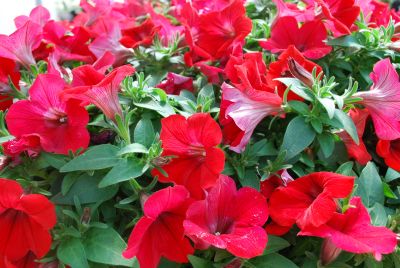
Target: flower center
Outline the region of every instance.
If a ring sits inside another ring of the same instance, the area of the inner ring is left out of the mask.
[[[68,122],[68,118],[66,113],[57,108],[51,107],[50,107],[44,115],[46,121],[52,126],[57,126],[65,124]]]

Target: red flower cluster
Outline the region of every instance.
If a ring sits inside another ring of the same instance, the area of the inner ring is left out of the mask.
[[[25,194],[21,186],[16,182],[8,179],[0,178],[0,245],[0,266],[8,268],[27,267],[36,267],[34,260],[44,257],[50,249],[52,239],[49,231],[53,228],[56,223],[56,217],[54,205],[43,195],[35,194]]]

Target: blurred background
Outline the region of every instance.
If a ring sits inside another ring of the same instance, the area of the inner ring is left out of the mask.
[[[15,31],[15,27],[13,19],[20,15],[29,15],[30,11],[36,6],[40,4],[44,6],[50,11],[52,18],[57,20],[64,19],[69,19],[71,16],[71,12],[77,11],[79,4],[80,0],[8,0],[7,4],[3,4],[0,10],[0,16],[1,20],[0,25],[0,34],[9,34]],[[3,0],[4,2],[7,0]]]

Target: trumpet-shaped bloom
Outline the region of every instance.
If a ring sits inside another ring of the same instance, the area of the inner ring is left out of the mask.
[[[231,146],[230,149],[236,152],[242,152],[249,141],[254,130],[259,123],[268,115],[276,115],[283,111],[281,105],[283,100],[277,94],[265,91],[257,90],[250,88],[246,90],[241,90],[225,83],[222,86],[222,95],[223,101],[221,105],[226,108],[222,116],[226,119],[232,119],[237,127],[244,132],[243,134],[237,133],[241,136],[240,143],[235,146]],[[228,120],[226,123],[231,124]]]
[[[63,92],[65,84],[64,80],[58,76],[49,74],[40,74],[36,79],[29,90],[30,100],[21,100],[13,104],[10,108],[6,116],[6,122],[10,133],[16,137],[19,138],[25,135],[35,135],[39,136],[41,145],[44,151],[64,154],[68,154],[69,150],[75,151],[80,148],[87,148],[89,141],[89,134],[86,128],[89,118],[88,112],[76,101],[62,101],[59,95]]]
[[[305,9],[299,9],[296,4],[291,3],[287,3],[283,0],[273,0],[277,8],[278,13],[276,18],[278,19],[284,17],[293,17],[299,22],[304,22],[313,20],[315,16],[314,8],[312,5],[308,5]]]
[[[168,94],[172,94],[179,95],[182,89],[183,90],[194,91],[193,83],[193,79],[192,78],[169,72],[166,79],[156,86],[157,88],[161,88],[162,89]]]
[[[12,91],[11,87],[9,83],[11,81],[17,89],[19,86],[20,74],[17,70],[15,61],[5,58],[0,57],[0,110],[5,110],[11,106],[13,102],[12,97],[8,95],[12,92]]]
[[[184,222],[185,234],[189,236],[195,243],[196,248],[205,249],[212,245],[218,248],[225,249],[234,255],[243,258],[252,258],[262,254],[267,242],[267,235],[265,231],[262,227],[268,217],[268,212],[266,200],[259,192],[249,187],[244,187],[237,191],[235,183],[231,178],[221,175],[216,185],[209,190],[205,200],[197,201],[190,206],[187,212],[187,216]]]
[[[154,38],[160,29],[160,27],[157,27],[153,22],[151,18],[147,19],[139,25],[136,25],[136,20],[129,21],[127,26],[122,29],[122,37],[120,43],[124,46],[130,48],[135,48],[139,46],[150,46],[152,43]]]
[[[350,29],[359,15],[360,13],[360,7],[355,4],[355,0],[313,0],[318,4],[322,10],[320,17],[324,19],[324,22],[327,27],[332,33],[336,37],[344,35],[351,34]]]
[[[352,109],[349,113],[350,118],[352,119],[356,127],[359,139],[359,144],[357,145],[347,132],[343,131],[338,134],[342,140],[346,147],[349,157],[355,160],[362,165],[367,164],[372,158],[368,152],[366,147],[362,139],[364,132],[366,121],[369,115],[368,110],[366,109],[360,110],[356,109]]]
[[[354,95],[356,97],[361,97],[363,100],[359,102],[368,109],[374,124],[376,133],[379,139],[384,140],[392,140],[400,138],[400,83],[398,74],[388,58],[381,60],[375,64],[373,71],[370,75],[373,82],[373,84],[370,90],[371,91],[359,92]]]
[[[190,5],[186,5],[186,9],[184,19],[184,23],[186,28],[185,37],[190,48],[190,52],[186,53],[185,58],[186,63],[191,65],[195,62],[201,61],[226,59],[231,53],[235,45],[244,43],[245,37],[250,33],[252,26],[251,20],[246,17],[246,12],[242,1],[236,0],[223,9],[203,14],[199,14]]]
[[[168,174],[168,178],[157,170],[153,170],[153,174],[158,176],[159,182],[172,182],[176,184],[185,186],[195,198],[202,198],[204,194],[204,189],[211,187],[215,184],[224,167],[225,159],[224,152],[216,146],[221,142],[222,136],[220,127],[212,118],[209,114],[203,113],[199,113],[191,116],[187,119],[180,115],[173,115],[161,120],[162,125],[160,137],[162,143],[163,151],[162,156],[176,156],[176,158],[172,158],[170,163],[161,168]]]
[[[189,192],[182,186],[176,186],[163,189],[151,195],[145,202],[143,207],[144,215],[135,226],[128,241],[128,247],[123,253],[124,258],[132,258],[136,256],[141,267],[152,268],[156,268],[161,258],[164,257],[172,261],[180,263],[188,262],[187,255],[193,254],[194,251],[188,239],[184,237],[184,232],[183,223],[187,209],[192,200],[189,197]]]
[[[397,140],[379,140],[377,144],[376,150],[377,154],[383,158],[387,166],[398,171],[400,171],[400,139],[395,139]]]
[[[367,210],[362,203],[360,197],[354,197],[350,202],[350,206],[344,214],[335,212],[330,220],[325,224],[317,228],[312,226],[308,226],[300,231],[299,235],[308,236],[315,236],[324,238],[337,247],[346,251],[359,254],[364,253],[372,253],[376,260],[380,261],[382,257],[382,254],[388,254],[394,251],[397,244],[396,234],[384,227],[378,227],[371,225],[371,220]]]
[[[272,27],[271,38],[266,41],[260,41],[260,46],[273,53],[280,53],[286,50],[289,46],[293,45],[306,57],[312,59],[319,59],[330,53],[333,47],[326,45],[325,41],[327,37],[327,32],[322,22],[318,20],[309,21],[305,22],[299,29],[297,20],[293,17],[280,17]]]
[[[352,191],[354,183],[354,177],[350,177],[328,172],[316,172],[297,179],[290,183],[285,187],[280,187],[273,192],[269,200],[271,218],[280,225],[285,226],[290,226],[295,223],[302,228],[303,226],[312,225],[317,227],[327,222],[333,215],[337,208],[335,198],[346,198]]]
[[[121,116],[122,114],[121,106],[118,98],[118,94],[122,80],[126,77],[132,74],[136,70],[130,65],[125,65],[115,69],[101,80],[100,82],[94,85],[88,86],[80,86],[67,89],[61,94],[64,99],[75,99],[83,101],[85,103],[91,103],[95,105],[102,110],[106,117],[114,121],[116,113]],[[93,78],[93,83],[99,80],[101,74],[97,73]]]
[[[20,262],[22,263],[28,259],[40,259],[50,250],[51,242],[51,237],[49,230],[53,228],[56,223],[56,215],[54,206],[45,196],[38,194],[24,194],[22,187],[17,182],[8,179],[0,178],[0,246],[0,264],[3,262],[7,264],[10,263],[14,264]]]
[[[8,58],[18,62],[22,64],[26,67],[36,64],[32,51],[40,45],[42,35],[41,33],[42,31],[40,25],[30,21],[27,21],[22,27],[18,28],[15,32],[8,36],[6,35],[0,35],[0,57]]]

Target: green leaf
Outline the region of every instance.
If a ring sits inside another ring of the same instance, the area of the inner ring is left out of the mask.
[[[351,35],[347,35],[345,36],[333,39],[328,40],[327,44],[331,46],[337,46],[348,47],[361,48],[365,46],[361,45],[355,37]]]
[[[155,136],[153,125],[150,119],[144,118],[142,118],[137,124],[134,130],[134,141],[147,147],[147,148],[150,147],[154,140]]]
[[[120,149],[114,145],[108,144],[101,144],[103,145],[94,146],[89,149],[84,153],[80,155],[73,159],[62,167],[61,166],[60,172],[68,172],[82,170],[97,170],[107,168],[114,166],[118,163],[120,158],[117,155]]]
[[[384,194],[386,197],[394,199],[398,199],[396,195],[392,190],[388,184],[384,182],[383,181],[383,186]]]
[[[97,173],[92,176],[86,173],[84,173],[77,178],[76,181],[66,195],[63,195],[61,192],[53,196],[52,201],[57,204],[64,205],[74,205],[74,195],[78,198],[81,204],[94,203],[107,200],[114,196],[118,190],[118,185],[114,185],[106,188],[100,189],[99,190],[98,185],[103,176]]]
[[[62,241],[58,247],[57,252],[57,256],[60,261],[72,267],[87,268],[89,268],[89,264],[88,264],[86,255],[85,250],[82,243],[80,239],[76,238],[69,238],[69,239]]]
[[[320,145],[320,149],[321,149],[325,157],[327,158],[332,155],[333,151],[335,147],[335,142],[333,134],[329,133],[323,133],[319,135],[318,134],[317,138]]]
[[[66,174],[62,181],[61,189],[61,193],[64,195],[66,195],[71,188],[72,186],[76,181],[80,175],[78,172],[72,172]]]
[[[289,101],[288,104],[293,110],[302,115],[306,115],[310,113],[309,106],[303,102],[299,101]]]
[[[388,169],[385,176],[385,180],[386,182],[390,182],[396,180],[400,178],[400,173],[390,168],[388,168]]]
[[[335,111],[335,104],[333,100],[332,99],[324,98],[318,98],[318,100],[322,105],[324,107],[328,114],[328,116],[331,120],[333,118]]]
[[[372,223],[373,225],[378,226],[386,226],[388,218],[387,219],[387,214],[385,210],[385,207],[379,203],[375,203],[372,208],[369,209],[369,213],[371,217]]]
[[[334,118],[341,124],[344,129],[352,138],[356,144],[359,144],[359,139],[358,135],[357,130],[352,119],[345,113],[341,110],[336,109],[334,113]]]
[[[354,163],[351,161],[344,163],[340,166],[339,167],[335,172],[336,173],[348,176],[353,176],[355,175],[353,169]]]
[[[188,258],[193,268],[206,268],[213,267],[213,263],[209,261],[198,257],[193,255],[189,255]]]
[[[265,139],[263,139],[259,141],[252,145],[249,155],[260,156],[270,156],[277,155],[278,151],[277,150],[274,146],[273,142],[269,142]]]
[[[167,116],[175,114],[174,110],[168,102],[161,103],[149,97],[144,99],[139,103],[137,102],[134,103],[136,106],[152,110],[156,111],[158,113],[164,117],[169,117]]]
[[[41,157],[51,166],[57,169],[59,169],[66,164],[67,160],[66,156],[64,155],[53,154],[44,152],[41,152]]]
[[[304,99],[309,101],[313,101],[314,97],[313,93],[308,88],[301,84],[301,83],[298,79],[294,78],[277,78],[273,80],[275,80],[279,81],[286,85],[286,86],[291,88],[289,89]]]
[[[280,152],[286,151],[285,159],[288,160],[296,156],[306,148],[312,143],[314,139],[316,134],[310,125],[306,123],[303,117],[298,116],[291,120],[286,130]]]
[[[143,145],[138,143],[134,143],[130,144],[121,149],[117,154],[119,156],[126,154],[133,153],[142,153],[147,154],[149,150]]]
[[[252,259],[245,262],[245,266],[251,268],[259,268],[263,267],[274,268],[299,268],[297,265],[290,260],[283,256],[279,254],[275,253],[270,253],[272,254],[265,255],[258,257]]]
[[[117,231],[112,228],[108,228],[104,229],[100,228],[91,228],[85,235],[83,243],[87,257],[90,261],[105,264],[132,267],[138,261],[135,259],[130,260],[123,258],[122,253],[126,248],[126,244]]]
[[[290,243],[284,239],[283,238],[271,235],[268,235],[268,241],[267,246],[263,254],[264,255],[277,252],[281,250],[290,246]]]
[[[368,208],[372,208],[376,202],[377,203],[383,204],[384,200],[383,184],[380,177],[375,165],[370,161],[362,171],[360,176],[355,182],[358,186],[355,195],[360,196],[364,204]]]
[[[101,188],[105,187],[125,181],[136,178],[140,176],[148,169],[148,165],[147,165],[138,159],[132,158],[123,159],[107,173],[107,175],[103,178],[99,184],[100,189]]]

